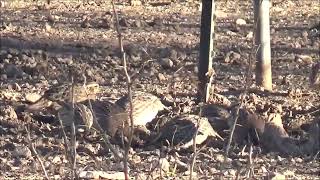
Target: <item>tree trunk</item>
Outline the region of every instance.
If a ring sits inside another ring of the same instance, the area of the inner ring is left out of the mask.
[[[212,59],[214,55],[213,47],[214,45],[214,27],[215,21],[214,23],[215,5],[214,0],[202,0],[201,26],[200,43],[200,57],[198,67],[198,76],[199,80],[198,89],[198,100],[202,101],[205,100],[206,102],[211,91],[211,86],[212,76],[214,75],[214,71],[212,67]]]
[[[272,81],[271,58],[270,35],[270,21],[269,23],[270,16],[269,18],[270,1],[268,0],[253,0],[254,8],[254,19],[255,37],[256,59],[256,83],[258,86],[262,86],[264,89],[268,90],[272,90]]]

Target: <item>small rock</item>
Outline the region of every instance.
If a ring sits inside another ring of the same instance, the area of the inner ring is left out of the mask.
[[[45,31],[50,32],[52,29],[51,25],[47,22],[46,21],[44,27]]]
[[[173,66],[174,65],[172,60],[168,58],[162,58],[162,60],[161,58],[159,62],[160,64],[163,68],[172,68]]]
[[[160,169],[164,172],[169,172],[170,168],[170,164],[166,158],[160,158],[160,160],[154,160],[152,164],[153,164],[153,167],[157,167],[162,168]]]
[[[13,57],[13,55],[9,53],[7,55],[7,61],[8,63],[10,58],[11,60]]]
[[[142,4],[143,3],[139,0],[130,0],[130,5],[133,6],[141,6]]]
[[[232,31],[228,30],[226,32],[227,35],[232,36],[236,36],[238,34]]]
[[[224,161],[224,156],[221,154],[216,154],[214,158],[217,162],[223,163]]]
[[[295,158],[295,162],[298,163],[302,163],[303,161],[303,159],[298,157],[299,158]]]
[[[253,37],[253,32],[250,31],[247,35],[246,38],[248,39],[252,39]]]
[[[295,58],[296,61],[300,63],[311,64],[313,63],[313,58],[311,56],[307,55],[296,55]]]
[[[1,80],[4,81],[8,79],[7,75],[6,74],[2,74],[0,77]]]
[[[56,156],[50,161],[55,164],[60,164],[61,162],[61,158],[58,156]]]
[[[229,175],[234,176],[236,176],[236,170],[233,169],[229,169],[228,171]]]
[[[273,177],[272,176],[271,180],[273,180],[286,179],[286,176],[282,174],[276,173],[275,173]],[[269,179],[271,178],[267,178]]]
[[[57,61],[58,61],[62,63],[68,64],[69,65],[73,64],[73,60],[72,57],[63,58],[59,57],[58,56]]]
[[[164,74],[160,73],[159,72],[158,77],[159,81],[161,82],[166,80],[166,76],[165,78]]]
[[[236,24],[241,26],[242,25],[246,25],[246,21],[243,19],[240,18],[236,20]]]
[[[28,62],[28,61],[30,57],[25,54],[22,54],[20,58],[22,61]]]
[[[29,93],[27,94],[26,94],[25,98],[27,102],[33,103],[40,99],[41,97],[42,96],[36,93]]]

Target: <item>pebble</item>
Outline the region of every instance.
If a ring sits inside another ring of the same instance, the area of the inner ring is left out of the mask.
[[[241,26],[242,25],[246,25],[247,24],[245,20],[240,18],[236,20],[236,24]]]
[[[253,32],[251,31],[247,34],[246,38],[248,39],[252,39],[253,37]]]
[[[174,65],[172,60],[168,58],[161,58],[159,62],[160,65],[164,68],[172,68],[173,66]]]
[[[159,72],[158,77],[159,81],[161,82],[166,80],[166,76],[165,78],[164,74],[160,73]]]
[[[26,94],[25,98],[27,102],[29,102],[33,103],[40,99],[41,97],[42,96],[36,93],[29,93],[27,94]]]

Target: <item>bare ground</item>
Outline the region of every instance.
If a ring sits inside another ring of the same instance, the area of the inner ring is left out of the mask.
[[[31,137],[50,177],[59,179],[70,177],[70,167],[64,155],[64,149],[60,129],[49,115],[41,119],[31,119],[22,115],[14,108],[25,103],[26,94],[33,92],[40,94],[52,84],[69,81],[68,68],[72,66],[75,70],[76,80],[82,82],[84,73],[88,81],[94,80],[104,87],[103,97],[107,99],[115,99],[125,92],[125,77],[122,69],[116,33],[114,29],[111,5],[107,2],[53,1],[49,7],[43,6],[45,2],[23,1],[1,1],[0,14],[0,35],[1,39],[0,60],[1,87],[0,100],[1,111],[0,121],[37,122],[38,126],[31,129]],[[120,15],[120,23],[129,63],[129,73],[134,74],[143,67],[134,82],[134,88],[165,95],[174,96],[181,112],[190,112],[195,102],[197,62],[199,54],[200,14],[198,1],[179,1],[160,6],[155,6],[147,3],[142,6],[131,6],[125,2],[117,3],[117,8]],[[270,104],[276,107],[281,106],[281,114],[285,128],[291,136],[299,138],[303,132],[300,126],[320,117],[319,112],[309,113],[320,106],[320,91],[309,89],[308,80],[311,64],[319,60],[319,37],[310,37],[309,28],[319,22],[319,0],[300,1],[286,0],[288,1],[274,1],[271,10],[271,22],[273,81],[275,94],[265,96],[260,94],[250,93],[255,106]],[[245,74],[249,61],[252,45],[251,35],[253,24],[253,15],[251,2],[217,1],[217,56],[213,62],[217,74],[214,80],[216,92],[224,95],[233,102],[238,102],[238,90],[243,88]],[[23,149],[28,145],[25,128],[11,127],[9,123],[0,125],[0,178],[39,178],[44,176],[39,164]],[[254,153],[253,166],[255,178],[270,177],[277,173],[292,179],[319,179],[319,156],[303,155],[296,157],[283,157],[276,152],[264,153]],[[196,161],[195,170],[198,179],[227,179],[236,177],[245,178],[247,171],[248,153],[240,153],[241,147],[232,149],[228,163],[223,164],[224,149],[207,146],[201,150]],[[170,169],[161,175],[166,178],[188,178],[188,172],[185,166],[173,159],[178,159],[186,164],[190,163],[191,152],[178,152],[166,154],[163,149],[154,148],[134,149],[131,162],[131,176],[144,179],[150,175],[153,179],[160,178],[160,172],[155,167],[160,157],[168,160]],[[78,136],[79,141],[77,165],[79,170],[87,170],[122,171],[122,164],[115,162],[111,154],[106,155],[99,141]],[[229,62],[225,57],[232,51],[238,54],[238,58],[231,58]],[[239,26],[235,23],[238,18],[244,19],[247,24]],[[46,60],[42,54],[48,55]]]

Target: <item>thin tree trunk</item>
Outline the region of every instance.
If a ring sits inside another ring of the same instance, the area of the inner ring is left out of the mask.
[[[255,39],[255,47],[257,48],[256,55],[256,82],[258,86],[262,86],[264,89],[268,90],[272,90],[272,79],[271,58],[270,35],[270,21],[269,23],[270,16],[269,18],[270,1],[268,0],[253,0],[254,8],[254,17]]]
[[[200,57],[198,67],[198,76],[199,80],[198,89],[198,96],[199,100],[205,100],[205,102],[208,98],[208,91],[210,91],[211,87],[211,82],[214,71],[212,67],[212,59],[214,55],[214,49],[213,51],[214,41],[214,29],[215,21],[214,23],[215,5],[214,0],[202,0],[201,26],[200,43]]]

